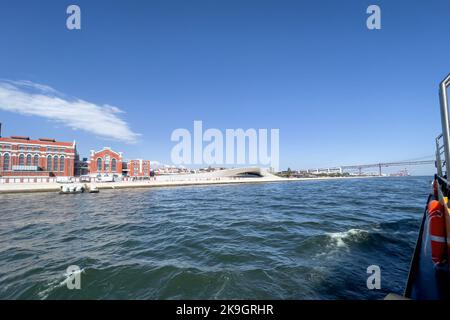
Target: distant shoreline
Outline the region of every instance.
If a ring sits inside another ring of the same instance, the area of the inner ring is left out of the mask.
[[[352,179],[383,178],[378,176],[354,176],[350,177],[328,177],[306,178],[281,178],[277,177],[247,178],[236,179],[224,178],[212,180],[196,180],[162,181],[153,180],[142,182],[119,182],[97,183],[84,183],[88,186],[92,184],[96,186],[99,190],[114,189],[145,188],[166,187],[192,186],[199,185],[214,185],[237,184],[262,183],[271,183],[303,181],[337,180]],[[58,192],[63,184],[57,183],[5,183],[0,185],[0,194],[30,193],[51,192]]]

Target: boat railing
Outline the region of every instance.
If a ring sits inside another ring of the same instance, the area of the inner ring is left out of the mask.
[[[443,282],[441,277],[441,273],[433,272],[430,267],[431,261],[426,260],[432,255],[429,252],[425,254],[425,260],[420,258],[431,247],[427,244],[429,240],[429,225],[426,225],[428,216],[427,212],[428,203],[432,200],[437,200],[441,203],[445,219],[446,239],[450,233],[450,218],[448,206],[448,198],[450,194],[450,144],[450,128],[448,100],[447,90],[450,85],[450,74],[440,83],[439,89],[442,132],[435,140],[436,150],[436,170],[435,179],[438,183],[433,182],[433,191],[429,196],[424,212],[421,225],[412,260],[408,277],[406,288],[404,295],[408,298],[429,299],[434,299],[446,296],[450,291],[448,287],[448,269]]]
[[[441,133],[436,139],[436,162],[437,174],[439,177],[443,177],[443,170],[442,170],[445,165],[445,161],[443,163],[442,160],[443,156],[444,158],[445,159],[443,140],[443,136]]]
[[[441,133],[436,139],[436,159],[435,163],[436,169],[436,178],[439,183],[439,189],[444,196],[449,195],[450,187],[450,182],[448,179],[446,168],[447,164],[447,160],[445,158],[445,148],[443,140],[443,136]],[[443,201],[440,202],[444,201],[442,199],[438,199]]]
[[[448,175],[450,172],[450,121],[448,101],[448,94],[447,90],[450,85],[450,74],[439,84],[440,109],[441,119],[442,133],[436,139],[436,166],[437,170],[436,174],[442,188],[443,193],[447,196],[447,190],[450,190],[450,186],[448,180]]]

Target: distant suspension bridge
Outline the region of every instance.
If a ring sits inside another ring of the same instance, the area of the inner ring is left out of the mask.
[[[382,175],[382,168],[392,167],[399,166],[411,166],[435,164],[435,160],[417,160],[413,161],[386,162],[368,164],[364,164],[341,166],[337,167],[321,168],[302,170],[301,171],[309,173],[317,173],[315,174],[324,173],[336,173],[338,172],[342,174],[344,171],[358,170],[359,174],[362,174],[363,169],[373,168],[377,168],[380,176]]]

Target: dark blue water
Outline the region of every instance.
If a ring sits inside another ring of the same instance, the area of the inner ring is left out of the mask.
[[[390,292],[402,293],[432,177],[409,177],[295,182],[239,185],[225,185],[102,191],[98,194],[58,195],[51,193],[15,195],[0,195],[0,298],[5,299],[179,299],[378,299]],[[82,267],[80,290],[68,290],[65,271],[70,264]],[[381,269],[381,290],[368,290],[366,284],[368,265],[378,265]]]

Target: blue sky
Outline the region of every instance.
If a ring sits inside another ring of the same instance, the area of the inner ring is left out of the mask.
[[[450,37],[445,33],[450,24],[450,1],[267,1],[263,0],[169,1],[2,1],[0,5],[0,80],[11,85],[36,89],[35,84],[48,86],[59,92],[43,89],[50,96],[62,97],[75,114],[95,109],[87,120],[95,121],[110,134],[103,136],[92,130],[92,123],[74,124],[50,113],[45,117],[28,114],[0,105],[0,120],[3,124],[3,136],[18,135],[54,137],[60,140],[76,140],[80,154],[87,157],[89,150],[109,146],[124,152],[127,158],[146,158],[170,164],[171,134],[175,128],[192,129],[194,120],[202,120],[205,128],[280,128],[280,168],[303,168],[413,159],[433,156],[433,140],[440,131],[438,84],[450,70]],[[66,7],[71,4],[80,5],[82,13],[82,31],[66,30]],[[380,5],[382,12],[382,30],[371,31],[366,28],[366,8],[371,4]],[[432,166],[409,170],[415,173],[432,173]],[[126,138],[116,139],[119,134]]]

